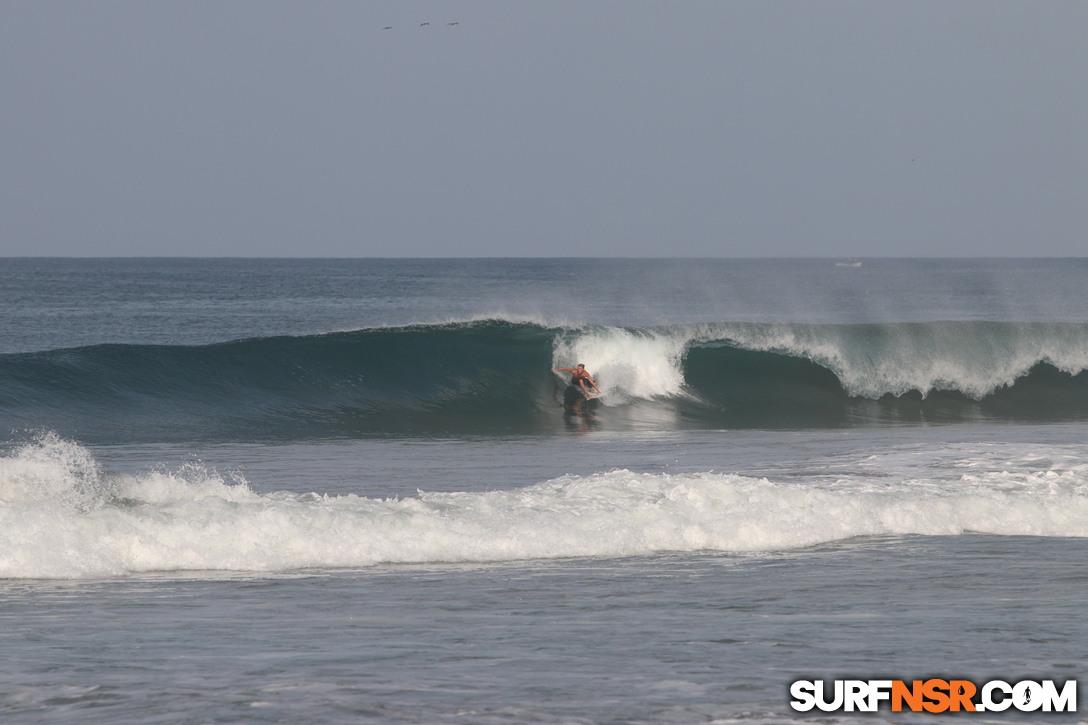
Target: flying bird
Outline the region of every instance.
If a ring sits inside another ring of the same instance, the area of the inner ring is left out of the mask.
[[[458,25],[460,24],[457,22],[451,22],[446,24],[449,26]]]
[[[387,30],[392,29],[392,26],[387,26],[383,27],[383,30]]]
[[[429,22],[425,22],[420,24],[420,27],[427,26],[431,25],[430,24]]]

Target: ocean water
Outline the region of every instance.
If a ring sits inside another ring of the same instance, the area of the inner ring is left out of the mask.
[[[0,721],[7,723],[411,722],[480,723],[924,722],[934,714],[794,713],[788,686],[796,679],[1077,679],[1088,650],[1088,260],[864,260],[860,267],[837,266],[834,260],[125,260],[0,259]],[[582,407],[564,409],[566,378],[549,370],[584,362],[606,394]],[[1080,721],[1080,714],[1010,712],[971,715],[973,721]]]

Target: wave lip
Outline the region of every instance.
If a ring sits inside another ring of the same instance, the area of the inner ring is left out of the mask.
[[[104,474],[85,448],[50,434],[0,460],[0,578],[73,578],[184,570],[282,571],[306,568],[354,568],[386,563],[496,562],[531,559],[642,556],[666,552],[720,551],[731,552],[777,551],[868,535],[954,535],[971,532],[1011,535],[1088,536],[1088,467],[1008,473],[971,470],[955,481],[922,480],[783,483],[732,474],[640,474],[621,469],[585,477],[567,476],[520,489],[484,492],[426,493],[403,499],[253,492],[242,478],[231,479],[197,466],[132,476]],[[27,487],[28,475],[45,488]]]
[[[1088,418],[1088,324],[951,322],[857,325],[715,323],[638,328],[596,326],[550,327],[531,322],[481,321],[371,329],[300,337],[259,338],[204,346],[109,345],[0,356],[0,414],[8,428],[47,428],[90,442],[157,440],[290,440],[362,436],[537,434],[563,431],[572,424],[619,430],[630,428],[795,428],[961,420],[1063,420]],[[564,418],[562,395],[567,380],[548,371],[584,362],[606,392],[579,422]]]
[[[930,322],[871,325],[755,325],[733,326],[709,334],[734,340],[738,346],[752,350],[776,352],[812,361],[834,372],[849,395],[874,399],[916,391],[924,396],[935,391],[955,391],[976,400],[1013,385],[1041,362],[1073,376],[1088,368],[1088,325],[1063,323]]]

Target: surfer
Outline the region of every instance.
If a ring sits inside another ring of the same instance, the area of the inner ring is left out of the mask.
[[[572,377],[569,387],[577,389],[580,388],[582,393],[582,397],[587,399],[591,396],[586,385],[587,382],[591,385],[598,395],[600,394],[600,389],[585,368],[585,364],[578,364],[576,368],[568,368],[552,369],[553,373],[567,372],[571,373]]]

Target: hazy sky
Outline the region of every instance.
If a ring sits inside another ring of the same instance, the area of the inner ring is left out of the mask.
[[[0,255],[455,256],[1085,256],[1088,245],[1088,2],[876,2],[630,2],[221,1],[152,2],[0,0]]]

